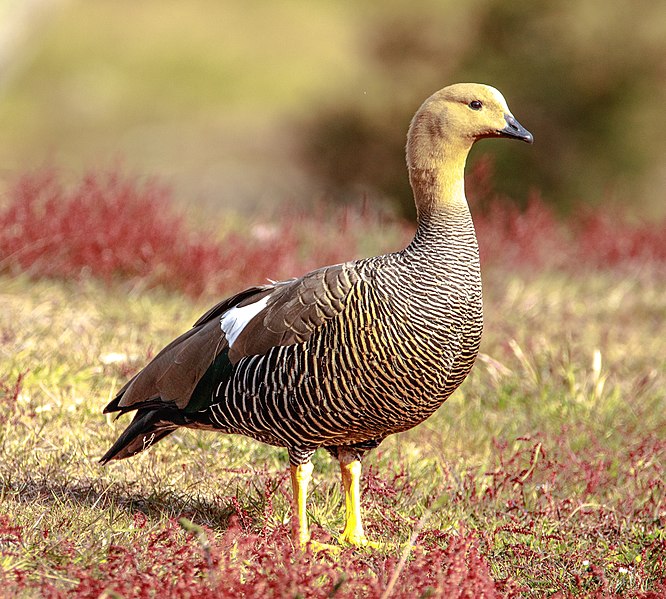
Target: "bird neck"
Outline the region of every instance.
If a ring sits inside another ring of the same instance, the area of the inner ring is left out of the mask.
[[[473,238],[473,227],[465,194],[464,173],[469,147],[458,147],[443,143],[438,145],[435,152],[431,151],[426,153],[412,152],[408,160],[409,176],[416,204],[418,226],[415,241],[419,239],[427,240],[431,243],[451,244],[455,239],[469,243],[469,236],[460,234],[470,230]]]

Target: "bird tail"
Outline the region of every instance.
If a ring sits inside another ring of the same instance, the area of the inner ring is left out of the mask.
[[[137,411],[132,421],[112,446],[99,461],[104,464],[112,460],[118,460],[127,458],[137,454],[153,445],[177,429],[179,425],[169,418],[173,416],[171,409],[141,409]]]

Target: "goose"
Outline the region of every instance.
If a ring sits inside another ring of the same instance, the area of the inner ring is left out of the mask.
[[[362,523],[360,493],[361,459],[389,435],[413,428],[433,414],[469,374],[478,352],[483,326],[482,288],[477,240],[464,189],[465,162],[472,146],[479,139],[504,137],[533,143],[533,136],[514,118],[502,94],[492,86],[463,82],[443,88],[424,101],[410,123],[406,149],[408,173],[417,210],[417,227],[412,241],[401,251],[320,268],[299,278],[253,286],[221,301],[204,314],[190,329],[171,342],[122,387],[103,412],[135,413],[132,421],[100,461],[104,463],[134,456],[183,426],[243,435],[288,450],[299,543],[308,544],[310,536],[306,512],[307,489],[313,473],[312,456],[321,447],[339,461],[345,500],[345,524],[339,543],[360,546],[369,545]]]

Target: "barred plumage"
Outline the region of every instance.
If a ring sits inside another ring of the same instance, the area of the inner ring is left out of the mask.
[[[412,428],[431,415],[465,379],[477,355],[483,324],[482,295],[477,241],[464,193],[463,173],[466,156],[476,138],[504,135],[531,141],[531,135],[514,120],[498,90],[475,84],[457,84],[432,95],[416,113],[409,130],[407,150],[409,173],[417,207],[418,227],[412,243],[400,252],[322,268],[301,278],[250,288],[216,305],[187,332],[166,347],[120,391],[104,412],[138,410],[133,421],[101,461],[131,457],[181,426],[242,434],[289,450],[303,542],[308,538],[304,507],[300,502],[311,471],[309,461],[316,448],[325,448],[340,460],[347,499],[347,525],[342,537],[352,543],[366,543],[361,524],[357,492],[360,458],[388,435]]]

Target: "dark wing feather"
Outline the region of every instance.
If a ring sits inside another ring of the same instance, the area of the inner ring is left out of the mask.
[[[220,352],[228,347],[219,323],[219,316],[239,302],[255,297],[261,298],[272,289],[272,285],[253,287],[224,300],[212,308],[198,320],[192,328],[171,342],[157,354],[149,364],[123,386],[116,396],[104,409],[104,413],[117,412],[123,413],[140,408],[156,407],[167,404],[182,409],[186,406],[198,382]]]
[[[272,291],[266,307],[255,315],[245,326],[232,345],[228,355],[233,363],[245,356],[264,354],[273,347],[305,342],[313,332],[344,309],[346,297],[354,284],[359,280],[359,275],[350,262],[315,270],[301,278],[281,284]]]
[[[178,414],[172,409],[142,409],[138,410],[130,424],[99,461],[104,464],[109,461],[123,459],[137,454],[160,440],[178,428]]]

